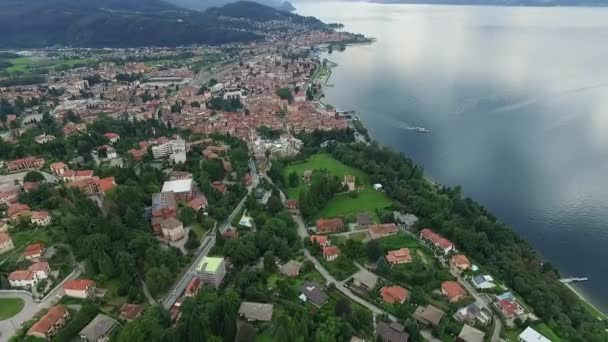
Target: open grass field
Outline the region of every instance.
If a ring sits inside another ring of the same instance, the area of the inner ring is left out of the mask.
[[[297,199],[301,191],[308,186],[301,180],[306,170],[318,170],[325,169],[332,175],[341,179],[346,175],[354,175],[357,179],[357,183],[363,185],[364,189],[354,194],[346,193],[337,195],[329,201],[325,208],[319,213],[318,217],[330,217],[355,215],[361,212],[367,212],[376,220],[375,209],[384,208],[389,206],[393,203],[385,194],[374,190],[369,182],[366,174],[360,170],[345,165],[328,154],[315,154],[310,157],[304,162],[295,163],[286,167],[284,175],[285,184],[287,184],[288,175],[295,172],[300,180],[299,186],[293,187],[288,187],[286,192],[288,197]]]
[[[17,58],[7,59],[12,65],[4,69],[6,71],[10,74],[35,72],[40,69],[47,69],[66,70],[71,68],[78,64],[89,64],[95,61],[91,58],[52,59],[46,59],[27,57],[19,57]]]
[[[0,298],[0,320],[5,320],[10,318],[16,315],[23,309],[24,305],[24,301],[19,298]]]

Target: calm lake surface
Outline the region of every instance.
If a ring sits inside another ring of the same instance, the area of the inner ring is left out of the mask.
[[[462,185],[464,192],[489,208],[560,269],[563,276],[588,276],[590,280],[575,286],[605,313],[608,309],[608,9],[588,8],[537,8],[405,5],[327,2],[296,2],[299,14],[316,16],[326,22],[342,22],[346,30],[375,37],[378,41],[371,45],[348,47],[346,51],[324,56],[338,64],[326,89],[326,101],[341,109],[355,109],[375,140],[405,153],[423,166],[430,177],[446,185]],[[423,134],[407,129],[413,126],[427,127],[431,133]]]

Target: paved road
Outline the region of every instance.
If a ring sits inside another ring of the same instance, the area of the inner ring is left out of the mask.
[[[175,283],[167,296],[162,302],[163,306],[167,309],[171,308],[183,293],[188,283],[193,279],[196,274],[196,270],[201,261],[208,253],[215,244],[215,235],[214,230],[210,231],[204,236],[201,244],[195,253],[196,256],[187,270]],[[229,228],[233,220],[242,210],[245,204],[248,195],[245,195],[222,225],[217,228],[222,233]],[[251,170],[253,184],[248,189],[248,194],[257,186],[259,179],[254,163],[251,159],[249,163]]]
[[[9,337],[13,336],[20,328],[22,324],[32,319],[40,310],[49,308],[58,302],[64,294],[63,285],[66,281],[78,278],[84,269],[84,264],[79,264],[67,277],[52,290],[40,301],[34,300],[32,296],[20,290],[4,290],[0,291],[0,298],[20,298],[24,300],[24,307],[20,313],[10,319],[6,320],[0,321],[0,341],[7,341]]]

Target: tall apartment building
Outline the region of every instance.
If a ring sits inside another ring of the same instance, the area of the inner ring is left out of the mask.
[[[204,257],[200,263],[197,268],[197,272],[204,284],[212,286],[218,288],[222,281],[226,273],[224,258],[214,257]]]
[[[186,144],[184,139],[174,139],[162,144],[158,145],[152,147],[152,152],[154,159],[158,159],[168,157],[174,154],[183,153],[186,151]]]

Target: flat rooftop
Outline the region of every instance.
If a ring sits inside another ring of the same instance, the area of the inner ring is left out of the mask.
[[[197,267],[197,271],[206,272],[216,272],[223,261],[223,258],[215,257],[204,257]]]

